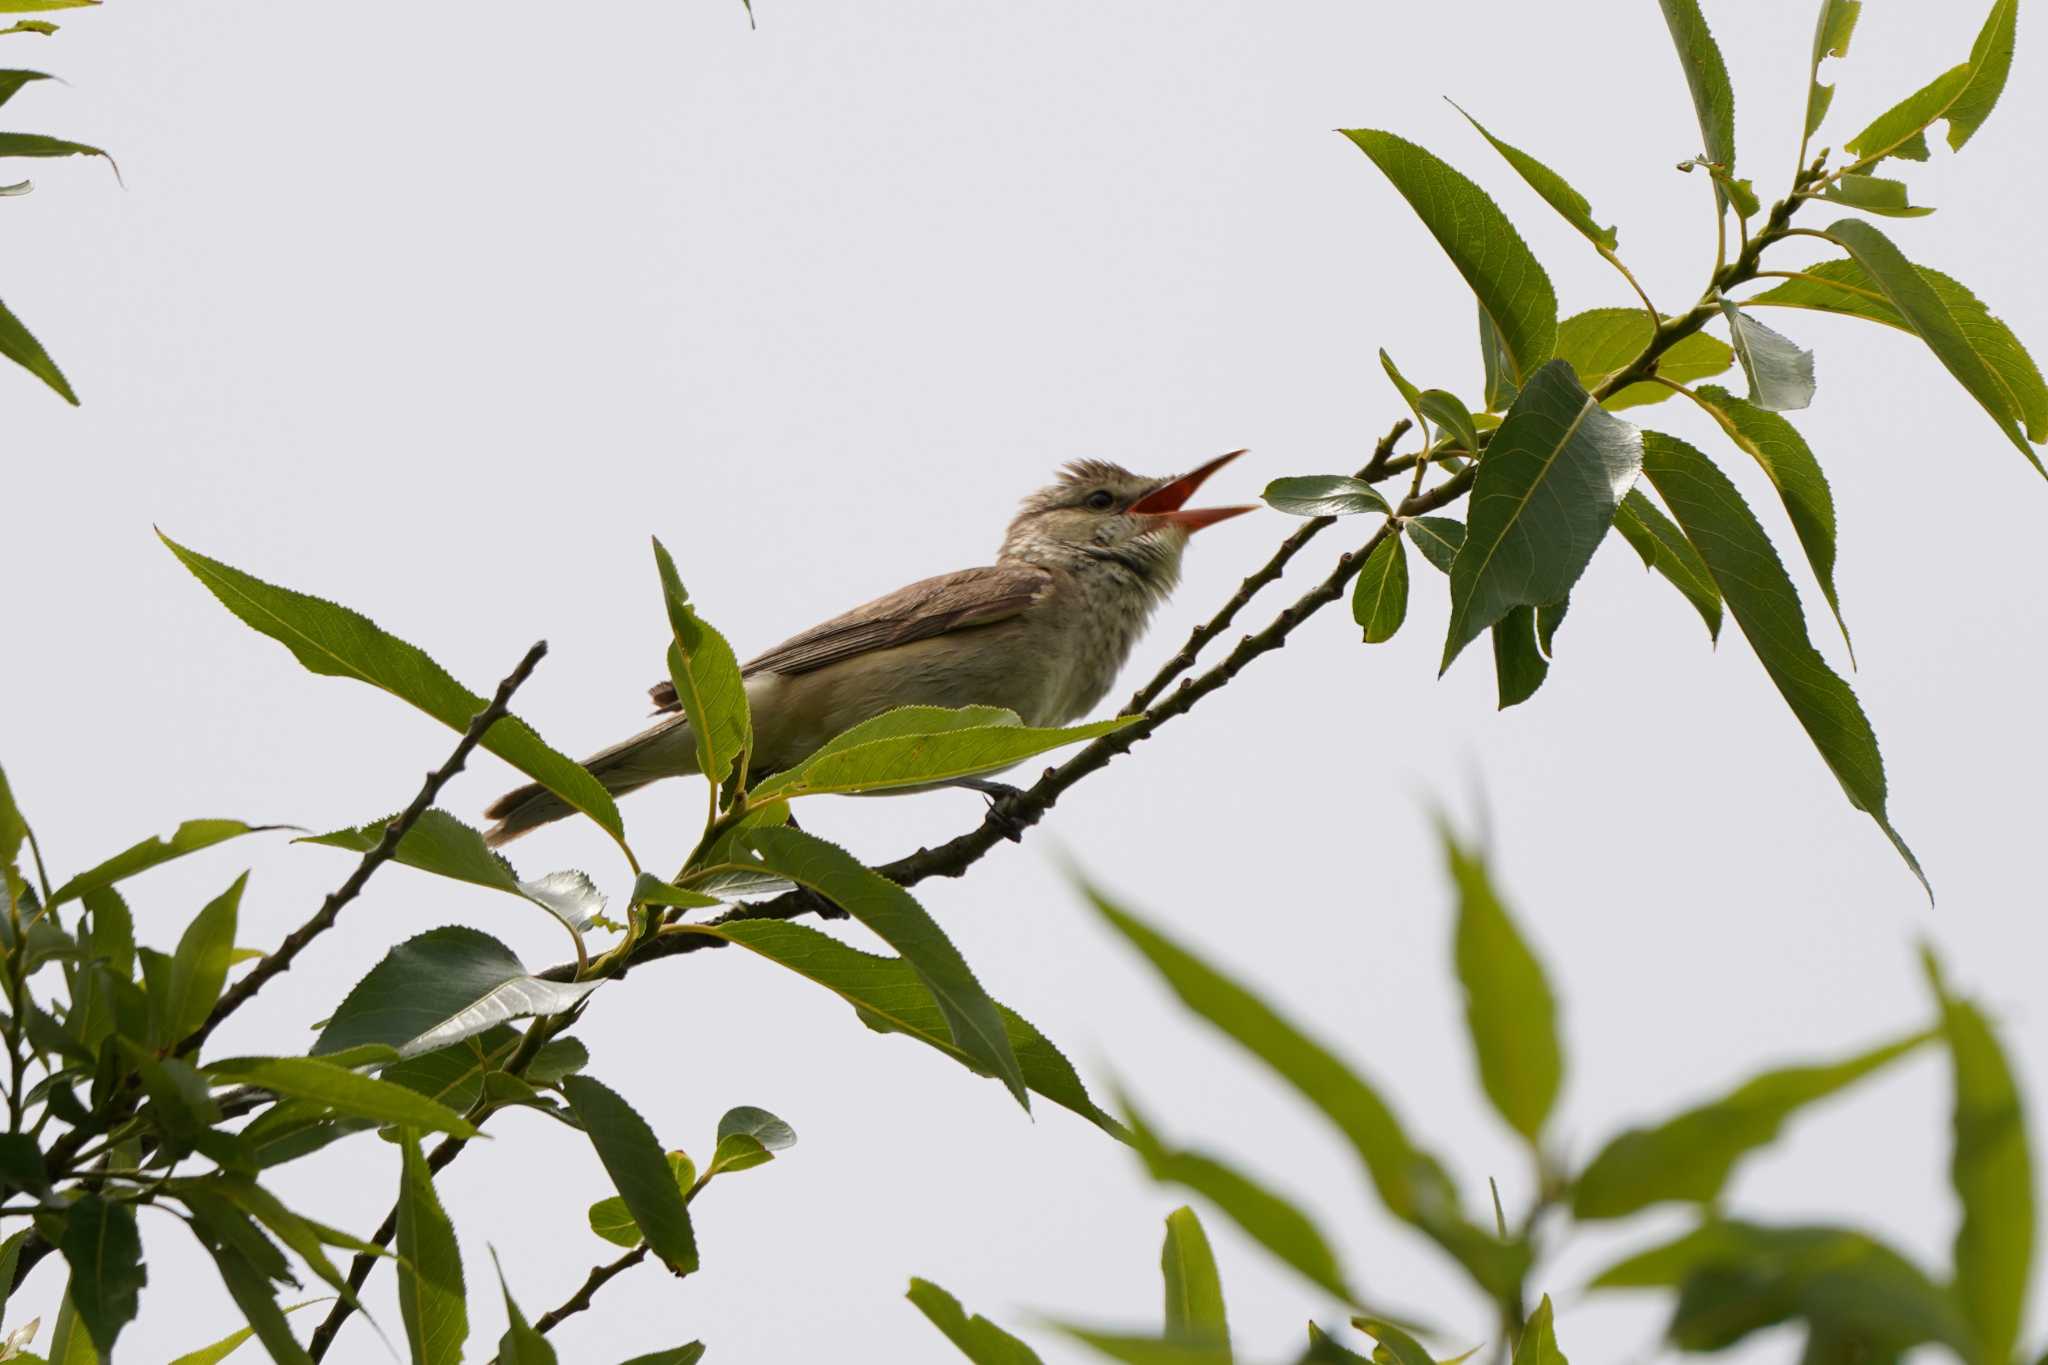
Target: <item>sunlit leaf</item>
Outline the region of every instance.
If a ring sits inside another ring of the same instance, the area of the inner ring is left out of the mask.
[[[169,1365],[217,1365],[255,1336],[255,1328],[244,1326],[215,1342],[179,1356],[171,1361]],[[310,1300],[282,1307],[280,1311],[286,1315],[325,1300]]]
[[[1903,181],[1881,177],[1845,173],[1836,179],[1819,195],[1822,199],[1886,217],[1908,218],[1925,216],[1935,211],[1932,207],[1911,205],[1908,188]]]
[[[1165,1338],[1184,1344],[1227,1348],[1231,1343],[1220,1277],[1208,1238],[1193,1208],[1183,1206],[1167,1216],[1161,1259],[1165,1304]]]
[[[1094,1350],[1097,1354],[1126,1365],[1232,1365],[1234,1357],[1227,1348],[1184,1344],[1157,1337],[1092,1328],[1076,1324],[1055,1322],[1051,1325]]]
[[[1546,1294],[1542,1297],[1536,1310],[1529,1315],[1513,1354],[1512,1365],[1568,1365],[1567,1359],[1559,1347],[1555,1333],[1551,1301]]]
[[[520,879],[508,860],[488,845],[480,832],[441,809],[430,808],[407,830],[393,854],[394,861],[452,879],[511,894],[539,905],[577,934],[590,927],[604,912],[606,899],[586,874],[573,870],[557,871],[529,881]],[[368,852],[378,846],[391,819],[294,841]]]
[[[461,926],[449,926],[422,933],[392,948],[376,966],[352,988],[326,1024],[312,1051],[318,1057],[366,1043],[387,1044],[407,1058],[431,1052],[513,1019],[567,1011],[582,1001],[600,981],[560,982],[533,977],[507,946],[489,935]]]
[[[1571,315],[1559,324],[1557,357],[1569,361],[1583,386],[1592,391],[1634,363],[1653,339],[1654,329],[1645,310],[1626,308],[1598,308]],[[1670,346],[1657,360],[1657,374],[1675,383],[1688,383],[1720,374],[1734,364],[1734,352],[1725,342],[1704,332],[1695,332]],[[1659,382],[1643,381],[1623,387],[1601,404],[1611,411],[1659,402],[1675,396],[1672,390]]]
[[[224,987],[236,931],[238,907],[248,877],[245,872],[221,895],[204,907],[183,932],[172,960],[169,997],[162,1002],[163,1033],[159,1040],[165,1046],[186,1038],[204,1023]]]
[[[51,903],[53,907],[175,859],[241,835],[284,828],[276,825],[251,825],[234,819],[185,820],[168,838],[152,838],[136,844],[87,871],[72,877],[52,894]]]
[[[1614,251],[1618,239],[1615,228],[1601,226],[1593,219],[1590,202],[1552,169],[1531,155],[1500,140],[1467,111],[1452,101],[1454,107],[1509,163],[1532,188],[1576,229],[1604,253]]]
[[[1750,403],[1769,412],[1800,410],[1810,405],[1815,389],[1813,354],[1779,333],[1743,313],[1734,303],[1724,298],[1720,306],[1729,325],[1737,357],[1750,384]]]
[[[1533,1146],[1537,1143],[1562,1083],[1563,1053],[1557,1030],[1557,1004],[1541,965],[1521,935],[1494,888],[1483,853],[1462,843],[1447,824],[1439,824],[1439,837],[1458,898],[1454,944],[1457,975],[1465,997],[1466,1020],[1484,1090],[1499,1114]]]
[[[1463,400],[1443,389],[1430,389],[1419,394],[1418,405],[1421,416],[1436,424],[1440,435],[1448,435],[1456,440],[1460,448],[1468,452],[1478,452],[1479,440],[1473,415]]]
[[[1958,151],[1984,122],[2003,90],[2008,77],[2015,44],[2017,0],[1995,0],[1966,63],[1951,68],[1880,115],[1845,144],[1846,150],[1856,155],[1855,170],[1867,168],[1889,156],[1924,162],[1929,154],[1925,132],[1935,122],[1948,119],[1950,149]]]
[[[921,734],[892,736],[843,747],[808,760],[798,769],[781,774],[761,784],[754,795],[761,800],[827,793],[860,793],[936,784],[1002,769],[1057,748],[1097,738],[1134,723],[1139,717],[1128,716],[1064,728],[1038,728],[1009,723],[975,728],[952,728]]]
[[[1041,1365],[1040,1358],[1024,1343],[978,1313],[970,1318],[954,1296],[935,1283],[913,1277],[906,1298],[974,1365]]]

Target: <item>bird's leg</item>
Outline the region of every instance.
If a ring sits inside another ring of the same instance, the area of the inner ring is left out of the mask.
[[[980,778],[959,778],[952,785],[979,792],[988,799],[989,816],[1000,828],[1004,836],[1013,842],[1021,842],[1023,831],[1038,821],[1036,812],[1027,816],[1018,810],[1018,806],[1025,794],[1022,789],[1008,784]]]

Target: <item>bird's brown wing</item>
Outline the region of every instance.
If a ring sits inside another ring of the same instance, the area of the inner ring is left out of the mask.
[[[1031,565],[1014,564],[979,567],[919,581],[854,609],[788,639],[745,664],[742,673],[803,674],[858,655],[964,629],[988,625],[1016,616],[1038,599],[1052,582],[1051,573]],[[659,711],[672,711],[679,707],[673,684],[665,681],[649,689]]]

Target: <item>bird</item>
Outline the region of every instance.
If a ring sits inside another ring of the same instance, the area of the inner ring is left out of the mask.
[[[1065,464],[1053,482],[1025,498],[1002,539],[994,563],[923,579],[805,630],[744,664],[741,671],[754,727],[750,782],[800,763],[836,734],[884,712],[907,705],[1002,706],[1032,726],[1061,726],[1084,717],[1107,694],[1154,612],[1176,586],[1185,549],[1194,532],[1252,510],[1249,505],[1190,508],[1185,504],[1211,475],[1245,451],[1219,456],[1182,475],[1151,479],[1104,460],[1084,459]],[[584,760],[584,765],[610,793],[619,796],[665,778],[698,773],[695,742],[670,681],[649,688],[659,719],[651,727]],[[568,803],[536,783],[504,794],[486,810],[486,841],[496,847],[573,812]],[[992,796],[1004,791],[997,783],[962,781]]]

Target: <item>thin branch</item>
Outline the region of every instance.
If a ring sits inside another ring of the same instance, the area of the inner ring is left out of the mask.
[[[175,1055],[183,1056],[197,1050],[215,1028],[253,997],[273,978],[289,969],[299,952],[334,925],[340,911],[358,895],[372,875],[394,855],[400,842],[434,802],[442,787],[459,772],[491,726],[507,714],[511,698],[548,651],[545,640],[533,645],[515,669],[500,684],[489,704],[473,718],[447,761],[428,775],[419,791],[404,811],[387,825],[377,844],[364,855],[346,881],[325,899],[316,914],[286,937],[278,949],[259,960],[251,971],[219,1000],[203,1024],[176,1046]]]
[[[545,1334],[568,1317],[589,1308],[593,1294],[613,1278],[643,1261],[650,1252],[644,1241],[640,1246],[606,1265],[593,1267],[583,1285],[567,1300],[535,1321],[533,1325],[536,1331]]]
[[[1231,625],[1237,613],[1264,587],[1279,578],[1286,565],[1305,544],[1337,520],[1334,516],[1309,518],[1283,542],[1264,565],[1244,579],[1238,590],[1212,617],[1195,628],[1181,650],[1167,660],[1156,674],[1128,701],[1121,714],[1134,714],[1144,710],[1175,678],[1193,667],[1201,650]],[[1399,420],[1376,446],[1372,459],[1356,476],[1368,482],[1377,482],[1398,472],[1391,462],[1394,446],[1412,425],[1408,419]]]

